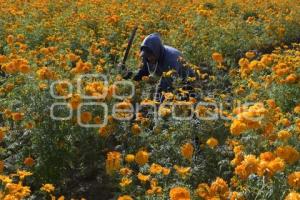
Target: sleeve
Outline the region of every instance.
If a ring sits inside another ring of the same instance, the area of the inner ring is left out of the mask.
[[[134,77],[133,80],[138,81],[140,81],[141,80],[143,76],[148,76],[149,74],[148,68],[146,66],[145,62],[143,62],[143,66],[142,67]]]

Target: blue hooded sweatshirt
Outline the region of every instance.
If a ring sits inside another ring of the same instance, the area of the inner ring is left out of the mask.
[[[170,70],[174,70],[177,72],[178,76],[184,79],[194,74],[190,69],[185,69],[181,63],[179,61],[179,57],[182,56],[181,52],[178,50],[172,47],[167,45],[163,45],[161,40],[159,34],[155,33],[152,33],[145,38],[141,45],[141,51],[143,47],[146,47],[152,51],[158,59],[158,64],[155,73],[155,75],[160,76],[162,76],[163,72],[167,72]],[[170,91],[172,88],[172,79],[170,78],[162,77],[162,78],[159,84],[159,91]],[[143,61],[143,65],[142,67],[134,77],[134,80],[138,81],[142,79],[143,76],[147,76],[150,74],[148,69],[147,62],[144,58]]]

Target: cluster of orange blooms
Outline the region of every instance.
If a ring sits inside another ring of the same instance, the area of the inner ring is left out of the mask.
[[[13,74],[18,72],[23,73],[28,73],[30,70],[29,62],[25,59],[21,59],[20,57],[19,59],[15,58],[17,59],[12,59],[10,62],[6,63],[3,62],[3,64],[1,68],[3,71],[9,74]],[[1,60],[1,57],[0,59]],[[1,65],[1,62],[0,63]]]
[[[234,111],[237,115],[237,116],[233,121],[231,125],[230,130],[233,135],[239,135],[245,131],[251,129],[255,129],[260,127],[261,126],[261,122],[263,119],[264,115],[268,114],[267,113],[267,109],[264,106],[264,105],[260,103],[256,103],[255,105],[249,107],[248,109],[244,108],[239,108]]]

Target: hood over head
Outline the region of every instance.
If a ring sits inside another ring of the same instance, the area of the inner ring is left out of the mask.
[[[160,38],[160,35],[157,33],[153,33],[149,35],[143,40],[143,41],[141,45],[141,50],[145,47],[151,50],[158,59],[160,59],[162,56],[164,52],[164,47]]]

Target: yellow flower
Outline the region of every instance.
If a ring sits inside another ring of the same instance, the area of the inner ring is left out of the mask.
[[[206,143],[209,147],[214,148],[218,145],[218,140],[212,137],[210,138],[206,141]]]
[[[112,174],[115,171],[120,169],[121,159],[121,154],[119,152],[113,151],[114,152],[110,152],[107,154],[106,165],[106,171],[108,174]]]
[[[131,184],[132,182],[132,180],[126,177],[123,177],[121,180],[120,185],[121,187],[125,187]]]
[[[171,170],[168,168],[163,167],[162,172],[163,175],[166,176],[170,173]]]
[[[5,186],[9,192],[7,193],[9,193],[4,199],[4,200],[8,199],[7,200],[13,199],[11,200],[18,199],[24,199],[25,197],[30,195],[31,191],[29,187],[27,186],[23,186],[22,183],[17,184],[13,183],[9,183]]]
[[[275,152],[277,156],[283,159],[283,160],[289,164],[292,164],[299,160],[300,156],[298,151],[294,148],[290,146],[280,146],[282,147],[278,147]]]
[[[131,130],[134,135],[138,135],[141,131],[141,129],[139,125],[138,124],[134,124],[131,129]]]
[[[294,112],[298,114],[300,114],[300,105],[298,105],[294,108]]]
[[[245,200],[245,199],[242,195],[242,193],[236,192],[232,192],[230,196],[230,200]]]
[[[149,156],[148,152],[144,151],[145,150],[141,150],[137,152],[135,156],[135,162],[140,165],[142,166],[143,165],[147,163],[149,158]]]
[[[229,189],[227,184],[223,179],[218,177],[211,185],[210,190],[212,194],[217,195],[221,197],[221,199],[227,199],[229,195]]]
[[[247,130],[247,128],[246,124],[240,121],[235,119],[232,124],[231,123],[230,130],[231,134],[237,136],[239,135],[246,130]]]
[[[160,194],[162,192],[162,188],[158,186],[158,182],[157,179],[153,178],[150,182],[151,189],[147,190],[146,194],[151,195],[156,194]]]
[[[132,154],[127,154],[125,157],[125,161],[129,163],[133,162],[134,160],[134,155]]]
[[[174,168],[178,174],[184,178],[187,176],[190,171],[191,168],[189,167],[184,167],[176,165],[174,165]]]
[[[208,184],[204,183],[200,183],[202,184],[199,184],[196,191],[198,196],[204,199],[208,199],[210,195],[211,191],[210,190],[210,186],[209,188]]]
[[[254,58],[256,54],[255,53],[254,51],[249,51],[247,52],[246,52],[245,56],[249,59],[250,59]]]
[[[120,169],[120,174],[124,175],[122,176],[130,175],[132,172],[132,170],[126,167]]]
[[[36,73],[37,75],[40,80],[43,80],[54,79],[55,75],[55,73],[51,70],[46,67],[42,67],[40,68],[36,71]]]
[[[247,68],[249,65],[249,60],[246,58],[241,58],[238,63],[241,68]]]
[[[259,162],[257,158],[253,155],[246,155],[244,159],[244,161],[242,161],[242,164],[245,165],[247,172],[248,170],[251,174],[252,173],[256,172],[258,165]]]
[[[267,55],[263,55],[260,61],[265,65],[269,66],[272,62],[273,59],[271,55],[265,54]]]
[[[40,188],[41,190],[42,191],[46,191],[44,192],[50,193],[54,191],[55,190],[55,186],[54,188],[53,184],[42,184],[44,185]]]
[[[141,173],[138,173],[138,176],[137,176],[139,180],[143,183],[145,183],[145,182],[150,180],[150,175],[145,175]]]
[[[184,144],[181,148],[181,155],[185,158],[189,160],[191,160],[193,155],[194,149],[193,145],[191,143],[188,143]]]
[[[187,188],[183,187],[174,187],[176,188],[172,188],[169,193],[170,200],[189,200],[191,199],[189,190]]]
[[[277,133],[278,139],[285,140],[289,139],[292,135],[289,131],[283,130],[282,130]]]
[[[292,187],[297,190],[298,189],[300,189],[300,171],[295,171],[297,172],[291,173],[288,177],[288,184]]]
[[[150,173],[153,174],[157,174],[161,173],[163,168],[162,167],[161,165],[153,163],[150,168]]]
[[[132,154],[127,154],[125,158],[125,161],[129,163],[133,162],[135,160],[135,156]]]
[[[23,170],[17,170],[17,174],[22,181],[25,177],[33,175],[31,174],[33,173]]]
[[[235,170],[235,174],[236,174],[242,179],[246,179],[250,174],[255,173],[256,173],[258,168],[259,162],[254,155],[248,155],[244,157],[244,159],[241,164],[236,167]]]
[[[159,108],[159,116],[166,117],[170,115],[171,113],[171,109],[161,106]]]
[[[284,159],[278,158],[276,158],[273,160],[268,164],[270,169],[273,173],[284,170],[285,166],[285,164],[283,160]]]
[[[133,198],[131,196],[127,195],[122,195],[124,196],[119,196],[117,200],[133,200]]]
[[[3,183],[8,184],[6,183],[11,183],[12,181],[12,179],[7,176],[3,175],[0,175],[0,179]]]
[[[275,157],[273,153],[271,152],[265,152],[260,154],[260,159],[266,161],[270,161],[275,159]]]
[[[300,194],[296,192],[290,192],[285,198],[284,200],[299,200],[300,198]]]

